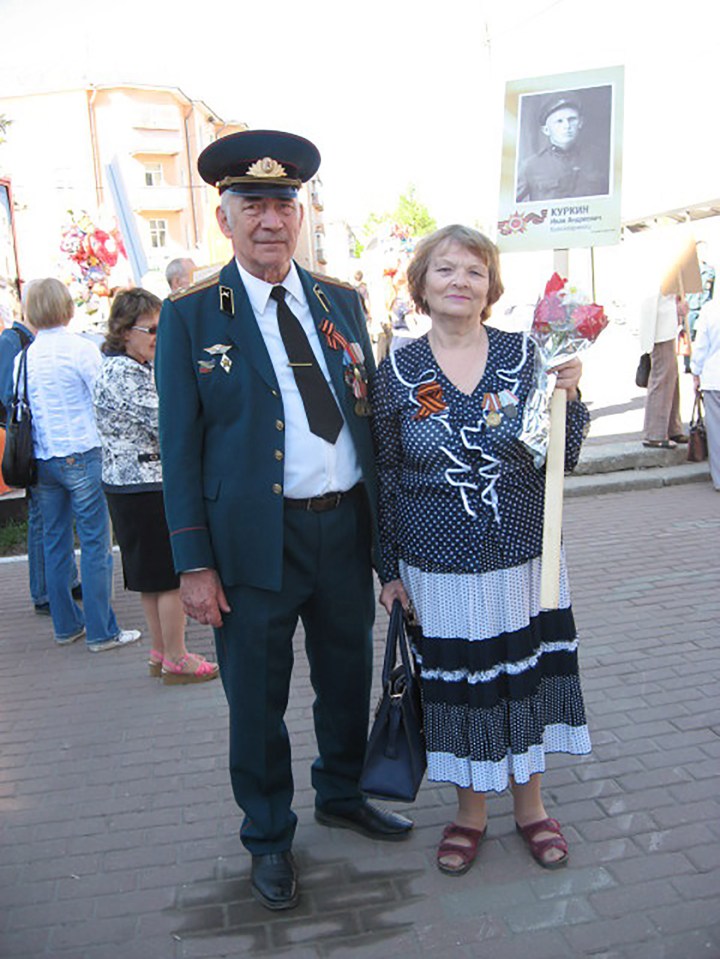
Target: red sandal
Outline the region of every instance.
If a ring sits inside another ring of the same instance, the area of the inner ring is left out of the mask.
[[[439,871],[449,875],[461,875],[467,872],[473,864],[477,855],[479,845],[486,833],[487,826],[481,830],[474,829],[462,826],[451,822],[443,831],[442,838],[437,850],[436,861]],[[443,858],[451,855],[459,857],[462,862],[457,866],[451,866],[442,862]],[[469,841],[469,845],[463,845],[454,840],[464,838]]]
[[[533,857],[544,869],[555,869],[565,866],[569,860],[568,844],[562,833],[559,822],[551,817],[543,820],[523,826],[516,823],[516,828],[527,844]],[[564,854],[558,859],[547,859],[547,852],[552,849],[556,849]],[[543,839],[534,838],[543,832],[553,834]]]

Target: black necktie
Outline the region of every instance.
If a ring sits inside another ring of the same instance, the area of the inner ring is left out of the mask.
[[[300,322],[285,302],[286,290],[281,286],[275,286],[271,291],[271,297],[276,301],[279,331],[286,351],[305,410],[310,430],[314,434],[331,443],[335,443],[343,425],[343,418],[336,401],[315,356]]]

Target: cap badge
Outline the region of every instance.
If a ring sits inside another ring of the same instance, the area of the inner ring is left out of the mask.
[[[275,160],[269,157],[264,157],[251,165],[248,169],[246,175],[261,178],[266,178],[270,177],[277,178],[282,178],[287,176],[285,168]]]

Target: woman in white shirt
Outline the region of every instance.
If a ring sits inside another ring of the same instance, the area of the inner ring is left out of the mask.
[[[708,441],[709,461],[713,485],[716,490],[720,491],[720,302],[712,299],[703,306],[696,329],[696,333],[690,365],[696,391],[702,391],[705,410],[705,421]]]
[[[75,310],[68,290],[60,281],[50,278],[33,282],[27,292],[26,315],[38,332],[27,353],[28,393],[33,419],[34,452],[38,463],[38,497],[43,520],[45,565],[49,601],[56,642],[65,646],[84,636],[91,652],[104,651],[137,642],[141,634],[136,630],[121,631],[110,603],[113,571],[108,513],[101,485],[101,453],[92,401],[93,388],[101,363],[100,351],[92,341],[68,331],[67,326]],[[83,609],[75,602],[69,589],[74,521],[80,543],[83,586]]]

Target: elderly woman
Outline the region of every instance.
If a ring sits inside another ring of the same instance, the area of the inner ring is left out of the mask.
[[[57,644],[66,646],[85,635],[89,651],[98,652],[129,645],[141,639],[139,630],[120,630],[110,603],[113,571],[108,514],[101,484],[101,452],[92,403],[92,393],[102,360],[98,347],[88,339],[67,330],[75,309],[68,290],[59,280],[48,278],[30,283],[24,304],[27,318],[37,332],[27,352],[28,393],[33,417],[33,442],[38,465],[37,495],[42,516],[45,571],[49,604]],[[73,518],[81,548],[81,569],[83,585],[83,610],[76,603],[71,592],[73,564]]]
[[[394,600],[413,606],[423,633],[417,654],[421,675],[429,780],[455,784],[459,806],[453,822],[445,828],[437,854],[437,865],[445,874],[460,875],[471,867],[487,826],[486,794],[512,788],[517,828],[539,864],[550,869],[567,863],[568,847],[557,820],[549,819],[540,790],[546,752],[588,753],[590,747],[577,668],[577,642],[564,565],[560,610],[539,609],[544,476],[517,438],[533,376],[534,346],[525,336],[484,325],[502,292],[497,249],[484,235],[463,226],[449,226],[422,240],[409,269],[410,290],[417,308],[431,318],[430,332],[383,361],[373,384],[373,415],[379,467],[382,582],[381,602],[389,611]],[[568,393],[567,467],[575,466],[588,416],[577,389],[582,365],[575,359],[557,368],[557,387]]]
[[[126,589],[140,592],[144,612],[153,641],[149,664],[151,675],[162,676],[165,684],[188,684],[215,679],[219,673],[217,665],[187,651],[185,644],[185,618],[179,594],[179,580],[174,569],[164,510],[158,434],[158,401],[152,369],[161,301],[152,293],[138,288],[121,291],[113,300],[103,350],[105,357],[95,388],[94,401],[103,454],[102,472],[103,484],[121,554]]]

